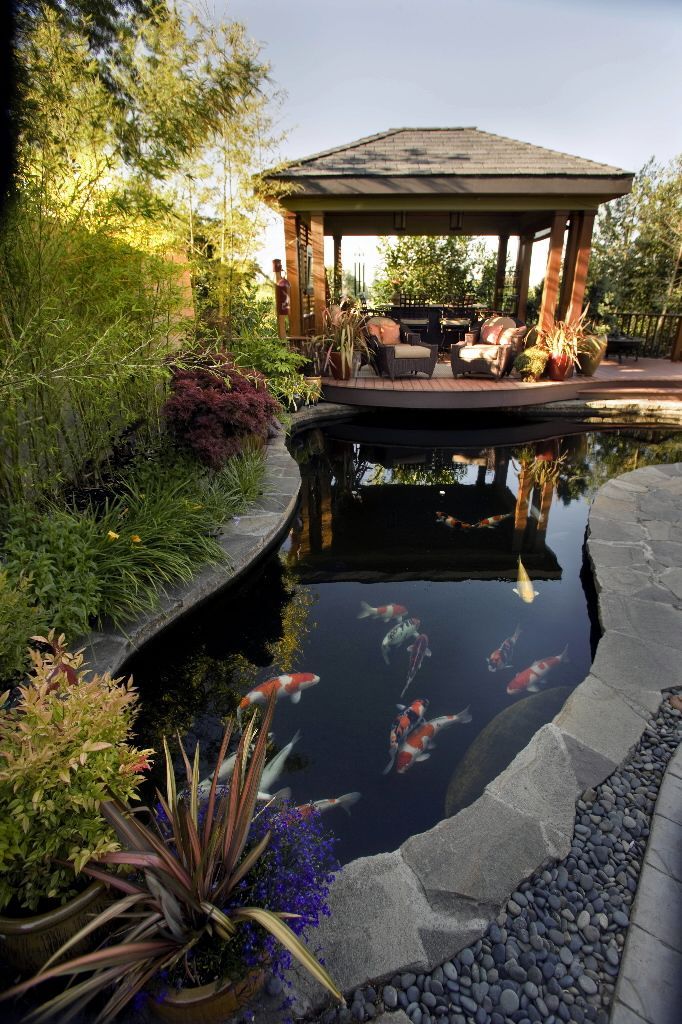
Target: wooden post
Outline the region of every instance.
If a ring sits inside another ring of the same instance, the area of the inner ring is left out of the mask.
[[[275,283],[275,300],[278,329],[278,337],[285,340],[287,336],[287,315],[280,313],[280,309],[279,302],[281,301],[278,296],[278,283],[283,279],[281,259],[273,259],[273,271]]]
[[[671,353],[671,361],[682,361],[682,314],[678,320],[676,336],[673,342]]]
[[[595,213],[586,211],[582,215],[578,236],[572,285],[565,319],[569,322],[577,320],[582,312],[589,263],[591,252],[591,243]]]
[[[341,247],[342,243],[342,235],[333,235],[334,249],[334,278],[333,283],[334,293],[332,298],[334,302],[339,302],[341,298],[343,285],[343,273]]]
[[[516,286],[517,300],[516,318],[525,323],[526,316],[529,279],[533,241],[532,236],[520,236],[516,272],[517,282]]]
[[[559,277],[567,215],[566,211],[557,211],[554,216],[551,229],[549,244],[549,251],[538,324],[538,329],[543,332],[550,329],[554,322],[559,286]]]
[[[326,281],[324,263],[324,214],[311,213],[310,218],[310,239],[312,247],[313,269],[313,296],[314,330],[316,334],[321,334],[323,330],[323,325],[325,302]]]
[[[574,283],[579,234],[581,229],[584,215],[582,211],[573,211],[570,215],[570,220],[566,244],[566,248],[559,300],[557,311],[557,319],[565,320],[571,291]]]
[[[296,213],[285,213],[284,218],[286,265],[287,277],[291,285],[290,300],[289,328],[291,336],[302,336],[301,297],[301,288],[298,243],[298,219]]]
[[[506,271],[506,264],[509,235],[499,235],[498,247],[493,306],[496,311],[501,311],[501,305],[503,300]]]

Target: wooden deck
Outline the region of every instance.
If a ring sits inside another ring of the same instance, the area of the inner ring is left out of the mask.
[[[329,402],[366,407],[431,409],[499,409],[527,407],[571,399],[590,398],[645,397],[661,401],[682,401],[682,363],[662,359],[642,358],[637,361],[626,359],[620,364],[615,360],[604,361],[593,378],[575,376],[564,382],[542,381],[530,384],[509,377],[499,381],[483,378],[453,378],[449,363],[438,363],[431,379],[422,376],[397,379],[380,378],[364,367],[359,376],[348,381],[338,381],[330,377],[322,378],[322,397]]]

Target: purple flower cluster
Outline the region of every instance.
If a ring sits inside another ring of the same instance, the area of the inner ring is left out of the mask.
[[[256,906],[274,911],[298,914],[297,918],[287,919],[287,924],[296,934],[305,936],[308,928],[317,927],[322,916],[329,916],[329,886],[340,867],[334,853],[335,839],[324,830],[319,812],[303,813],[296,807],[267,807],[255,818],[250,831],[248,847],[255,845],[268,831],[272,835],[265,852],[253,869],[239,884],[229,907]],[[261,963],[265,955],[274,974],[281,975],[291,964],[291,956],[276,940],[257,925],[247,923],[240,930],[244,962],[251,966]]]

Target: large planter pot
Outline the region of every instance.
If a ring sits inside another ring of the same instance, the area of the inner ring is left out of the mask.
[[[162,999],[151,998],[149,1004],[155,1016],[169,1024],[222,1024],[258,993],[265,981],[265,970],[259,967],[249,972],[245,977],[237,981],[225,980],[216,981],[200,986],[165,992]]]
[[[573,362],[570,356],[566,355],[554,356],[556,355],[550,355],[547,362],[546,369],[547,376],[550,380],[557,381],[562,381],[573,375]]]
[[[593,376],[604,357],[607,345],[607,339],[603,338],[593,338],[594,343],[588,351],[578,352],[577,358],[578,370],[579,373],[586,376]]]
[[[350,379],[352,372],[352,365],[343,362],[341,353],[337,352],[331,352],[329,356],[329,364],[333,377],[338,380],[346,380]]]
[[[68,940],[105,908],[109,900],[107,887],[99,882],[95,882],[71,900],[47,913],[26,917],[14,918],[0,915],[0,943],[5,959],[25,976],[33,974]],[[95,934],[70,949],[68,956],[74,956],[92,949],[100,937]]]

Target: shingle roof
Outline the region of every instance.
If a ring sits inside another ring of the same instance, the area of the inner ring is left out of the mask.
[[[569,176],[590,177],[631,175],[622,169],[479,130],[473,127],[455,128],[397,128],[359,139],[349,144],[324,151],[290,163],[273,177],[295,178],[316,177],[362,177],[452,175],[465,176]]]

